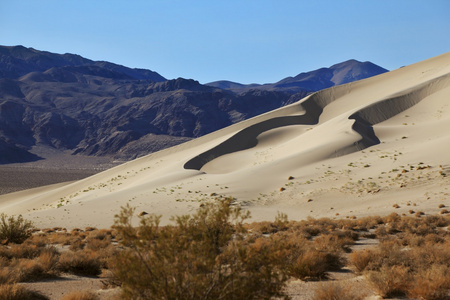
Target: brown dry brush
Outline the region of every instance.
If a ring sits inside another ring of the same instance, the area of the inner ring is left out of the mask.
[[[351,263],[357,271],[365,274],[369,282],[382,297],[388,297],[405,296],[427,300],[450,299],[450,236],[447,231],[441,228],[448,226],[450,219],[433,216],[417,219],[407,217],[401,218],[390,216],[389,226],[396,229],[395,237],[389,234],[385,236],[376,249],[359,251],[349,255]]]
[[[9,229],[5,231],[9,236],[8,241],[8,245],[0,245],[0,284],[10,284],[27,281],[35,281],[59,276],[61,272],[70,273],[79,275],[96,276],[100,274],[103,269],[107,268],[107,262],[116,252],[115,248],[111,243],[110,231],[91,231],[85,235],[80,234],[74,235],[68,234],[64,232],[55,232],[54,230],[49,233],[45,234],[37,232],[33,235],[29,237],[30,232],[30,228],[34,228],[30,222],[23,220],[20,216],[16,218],[3,216],[3,221],[8,225],[3,227]],[[56,244],[67,245],[69,241],[74,242],[78,242],[82,245],[74,251],[67,251],[60,253],[54,245]],[[20,239],[21,244],[16,244],[10,242],[12,241],[20,241],[16,237],[25,237],[28,236],[25,240]]]
[[[248,244],[245,238],[246,232],[241,223],[250,216],[236,207],[231,206],[231,200],[227,199],[214,204],[206,204],[191,216],[182,216],[174,218],[175,226],[159,226],[159,217],[152,215],[141,217],[140,227],[135,228],[130,224],[134,210],[127,206],[116,218],[115,228],[122,237],[122,244],[128,248],[122,252],[114,259],[112,271],[122,283],[124,298],[131,299],[140,298],[153,299],[269,299],[274,296],[288,298],[283,290],[287,276],[272,260],[270,244]]]
[[[22,286],[17,284],[0,284],[0,300],[48,300],[49,298],[45,296],[38,292],[29,290]]]

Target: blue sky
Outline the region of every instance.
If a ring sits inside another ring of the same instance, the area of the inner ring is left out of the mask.
[[[180,77],[196,79],[203,83],[219,80],[229,80],[244,83],[270,83],[298,73],[332,65],[350,59],[370,61],[390,70],[435,56],[450,51],[450,0],[444,0],[338,1],[304,0],[203,0],[131,0],[127,1],[103,0],[0,0],[0,45],[19,45],[59,53],[75,53],[94,60],[104,60],[132,67],[151,69],[170,79]]]

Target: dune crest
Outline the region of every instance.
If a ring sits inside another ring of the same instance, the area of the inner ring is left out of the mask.
[[[432,213],[439,212],[438,205],[447,199],[450,174],[450,157],[447,150],[450,145],[450,134],[447,129],[450,125],[450,52],[428,60],[374,77],[320,91],[290,105],[231,126],[184,144],[143,157],[77,182],[0,196],[0,209],[11,214],[22,214],[36,222],[38,226],[57,226],[73,227],[92,226],[107,227],[112,224],[114,215],[127,203],[139,210],[163,215],[163,223],[168,222],[170,215],[190,213],[203,202],[219,197],[235,197],[237,203],[250,210],[255,220],[273,219],[278,210],[287,213],[290,218],[363,216],[370,214],[408,213],[412,209]]]

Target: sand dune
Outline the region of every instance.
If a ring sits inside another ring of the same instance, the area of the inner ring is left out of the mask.
[[[181,145],[155,153],[70,184],[52,186],[0,196],[0,210],[10,214],[22,214],[41,227],[64,226],[69,228],[88,226],[109,227],[121,206],[129,204],[139,211],[162,214],[164,224],[172,215],[188,213],[196,209],[201,203],[220,196],[236,198],[236,202],[252,212],[254,220],[272,219],[280,211],[287,213],[290,218],[323,217],[341,218],[374,214],[407,213],[414,211],[436,214],[440,203],[449,205],[448,192],[450,173],[450,106],[450,52],[440,56],[378,76],[320,91],[290,105],[234,125]]]

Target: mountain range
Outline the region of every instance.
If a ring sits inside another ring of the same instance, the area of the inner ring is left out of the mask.
[[[46,147],[81,155],[109,156],[117,159],[128,160],[196,138],[233,124],[295,102],[315,91],[381,74],[388,71],[372,63],[351,60],[325,68],[285,78],[276,83],[245,85],[228,81],[219,81],[203,85],[192,79],[181,78],[168,80],[154,71],[130,68],[104,61],[93,61],[74,54],[57,54],[19,46],[0,46],[0,164],[31,161],[40,159],[38,147]]]

